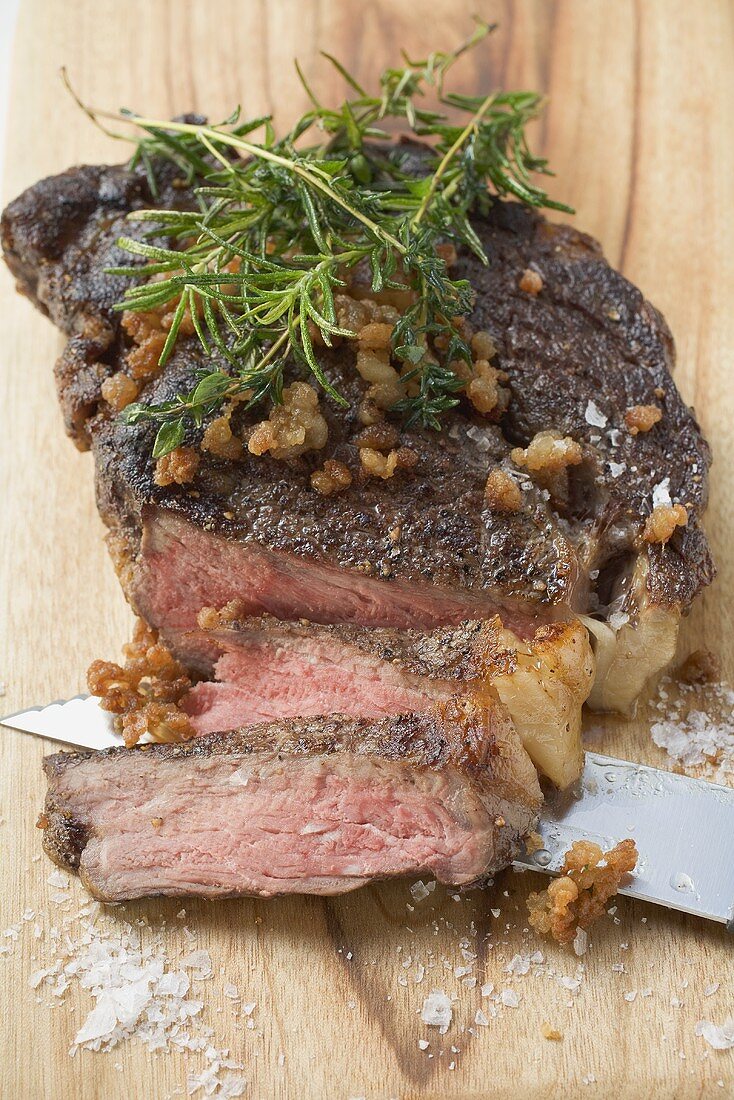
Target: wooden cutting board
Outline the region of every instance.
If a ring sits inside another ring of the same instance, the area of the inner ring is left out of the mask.
[[[548,91],[550,106],[534,137],[558,173],[552,191],[577,208],[576,224],[602,240],[607,256],[663,310],[678,341],[678,386],[697,412],[716,455],[708,524],[720,576],[684,626],[683,651],[708,642],[733,674],[731,594],[734,590],[734,479],[729,464],[734,408],[734,245],[733,10],[725,0],[694,4],[669,0],[477,3],[473,0],[262,0],[23,0],[15,48],[4,199],[42,177],[76,163],[123,159],[127,152],[94,129],[63,92],[57,70],[64,63],[83,98],[103,107],[129,106],[164,117],[193,109],[223,118],[237,102],[249,113],[289,119],[305,105],[292,65],[294,54],[327,100],[344,90],[317,50],[333,51],[366,83],[404,47],[414,56],[459,42],[476,7],[502,24],[494,39],[459,70],[464,90],[527,86]],[[214,979],[202,984],[216,1044],[246,1064],[247,1095],[258,1097],[607,1097],[715,1097],[734,1094],[734,1052],[712,1052],[693,1031],[701,1017],[721,1023],[732,1009],[732,945],[722,928],[625,901],[594,929],[578,994],[561,987],[557,975],[574,976],[577,961],[567,950],[539,943],[525,932],[524,897],[540,880],[507,873],[490,892],[455,902],[443,888],[416,906],[406,883],[375,887],[339,900],[305,899],[188,904],[186,922],[214,959]],[[132,622],[106,553],[93,499],[92,462],[64,438],[50,369],[62,343],[52,326],[18,298],[5,271],[0,274],[3,316],[1,434],[2,713],[78,693],[93,657],[116,657]],[[10,1098],[164,1097],[185,1091],[186,1072],[202,1067],[197,1057],[153,1055],[130,1043],[107,1055],[66,1053],[91,1001],[76,987],[57,1010],[38,1004],[27,979],[43,957],[43,944],[25,929],[0,959],[3,1015],[0,1095]],[[2,729],[2,929],[32,908],[38,920],[58,924],[34,822],[43,797],[40,761],[46,746]],[[595,743],[610,753],[664,765],[642,708],[637,722],[591,720]],[[419,1022],[422,999],[433,987],[457,994],[452,1026],[444,1037]],[[171,956],[183,950],[177,903],[155,901],[127,907],[127,918],[167,919]],[[486,981],[521,994],[519,1008],[505,1008],[484,1028],[473,1023]],[[503,970],[512,955],[542,948],[547,972],[511,979]],[[226,980],[256,1005],[252,1030],[221,988]],[[477,985],[461,984],[462,943],[470,945]],[[544,1021],[563,1032],[561,1043],[542,1038]],[[704,985],[718,981],[719,992],[704,997]]]

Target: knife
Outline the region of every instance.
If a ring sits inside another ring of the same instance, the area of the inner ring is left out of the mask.
[[[734,789],[714,783],[588,752],[582,777],[571,789],[561,792],[548,788],[538,828],[544,846],[515,860],[515,868],[558,874],[570,844],[581,839],[591,840],[607,850],[626,837],[634,838],[639,854],[638,865],[618,893],[726,924],[728,930],[734,933]],[[112,715],[102,710],[96,697],[79,696],[0,718],[0,724],[61,743],[87,749],[101,750],[124,744],[113,728]]]

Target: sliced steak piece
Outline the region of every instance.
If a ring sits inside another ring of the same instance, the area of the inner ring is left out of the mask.
[[[144,232],[125,213],[154,203],[142,171],[81,167],[35,185],[8,207],[1,222],[5,256],[20,286],[71,338],[56,370],[67,427],[80,446],[94,448],[99,504],[123,584],[132,603],[192,668],[209,675],[219,652],[194,630],[199,609],[241,599],[253,614],[380,627],[432,629],[499,613],[514,632],[529,639],[539,625],[585,612],[599,622],[602,677],[593,698],[598,705],[627,709],[649,674],[667,662],[680,615],[714,573],[700,519],[707,497],[708,448],[672,381],[673,341],[664,321],[638,290],[608,266],[595,242],[568,226],[556,226],[518,204],[498,202],[473,224],[491,260],[486,268],[462,252],[454,274],[468,278],[477,292],[473,326],[489,332],[498,350],[497,364],[508,376],[511,399],[498,424],[488,423],[466,405],[447,415],[443,432],[403,432],[402,442],[418,454],[418,463],[387,481],[356,479],[346,491],[326,498],[310,488],[310,475],[327,458],[336,458],[358,473],[356,409],[366,387],[355,371],[352,345],[320,352],[324,372],[352,403],[347,414],[322,401],[330,435],[325,450],[285,462],[248,454],[235,463],[205,453],[193,483],[163,488],[155,484],[151,425],[126,428],[112,417],[100,391],[105,378],[124,367],[130,348],[112,307],[128,284],[103,269],[130,259],[115,247],[117,236]],[[572,436],[582,447],[584,462],[571,468],[565,492],[552,494],[513,462],[509,453],[548,429]],[[145,401],[160,401],[188,388],[206,359],[194,337],[180,341],[163,371],[140,394]],[[667,496],[687,509],[688,520],[666,543],[646,543],[641,535],[654,503]],[[496,512],[484,497],[487,474],[500,465],[523,489],[519,512]],[[635,406],[658,406],[663,418],[648,431],[631,432],[624,416]],[[160,206],[184,205],[191,197],[173,186],[162,168]],[[519,288],[528,267],[541,276],[542,288],[535,296]],[[235,426],[243,431],[263,413],[252,409]],[[198,428],[186,441],[198,443]]]
[[[59,753],[44,760],[49,787],[44,815],[46,852],[62,867],[78,871],[87,888],[100,899],[118,901],[149,895],[262,896],[290,893],[340,894],[376,879],[427,872],[455,886],[479,882],[512,859],[520,839],[533,827],[541,799],[536,775],[501,705],[491,709],[449,705],[442,714],[402,715],[372,721],[341,716],[258,726],[177,745],[156,745],[94,753]]]
[[[216,681],[201,681],[181,703],[199,735],[280,719],[334,713],[370,717],[430,710],[438,699],[447,700],[457,693],[480,699],[487,690],[491,701],[496,693],[507,708],[523,744],[536,766],[561,788],[577,779],[582,766],[581,707],[591,687],[594,664],[586,630],[577,622],[543,625],[527,643],[505,629],[499,619],[463,622],[458,628],[439,628],[430,632],[281,622],[268,617],[239,620],[210,613],[212,638],[223,653],[215,666]]]

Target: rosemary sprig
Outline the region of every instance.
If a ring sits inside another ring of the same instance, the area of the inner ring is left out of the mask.
[[[115,117],[143,131],[131,163],[144,165],[154,195],[158,195],[160,163],[172,162],[197,199],[194,210],[139,210],[129,217],[154,227],[144,240],[122,237],[120,247],[147,262],[111,269],[136,280],[117,309],[150,311],[168,305],[174,317],[160,361],[163,366],[174,349],[187,309],[206,355],[216,355],[217,367],[204,372],[191,392],[157,405],[131,404],[122,415],[129,424],[152,419],[160,424],[153,454],[163,455],[181,443],[189,420],[198,424],[233,396],[279,401],[287,362],[302,366],[336,402],[347,404],[326,378],[313,345],[314,328],[327,346],[335,336],[355,336],[338,325],[334,297],[346,285],[345,274],[359,264],[370,268],[373,293],[410,286],[414,297],[394,328],[392,352],[417,392],[394,407],[410,422],[439,429],[441,414],[457,403],[457,373],[437,362],[433,346],[440,337],[445,362],[472,357],[455,321],[472,311],[472,293],[467,281],[452,278],[437,248],[444,241],[467,246],[486,264],[487,258],[470,222],[472,211],[486,211],[494,195],[511,195],[530,205],[566,210],[530,179],[532,173],[548,173],[546,162],[530,153],[524,131],[542,104],[535,92],[497,93],[482,98],[444,92],[445,77],[458,58],[481,41],[495,28],[479,20],[472,36],[453,53],[437,52],[381,74],[379,92],[370,95],[334,58],[326,54],[354,93],[336,109],[322,105],[298,68],[312,107],[285,136],[276,139],[269,117],[242,123],[238,111],[218,126],[200,120],[167,122],[122,112]],[[385,121],[394,120],[425,143],[421,154],[388,142]],[[308,145],[303,138],[316,131],[320,140]],[[150,235],[168,240],[165,247],[151,242]],[[433,90],[435,106],[427,106],[428,91]],[[95,120],[105,116],[84,107]],[[251,136],[262,127],[261,142]]]

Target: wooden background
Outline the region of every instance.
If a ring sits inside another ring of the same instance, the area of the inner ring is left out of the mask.
[[[461,67],[465,90],[526,85],[549,91],[550,105],[534,136],[558,172],[552,190],[577,208],[576,223],[602,240],[607,254],[663,310],[678,340],[678,385],[697,411],[716,454],[708,527],[720,568],[719,579],[686,624],[682,645],[689,650],[706,638],[732,668],[731,594],[734,589],[731,354],[734,347],[734,129],[734,9],[726,0],[568,0],[487,4],[479,0],[215,0],[23,0],[16,43],[4,199],[43,176],[84,161],[123,159],[125,153],[93,128],[65,95],[56,71],[64,63],[82,96],[100,106],[128,105],[164,117],[194,108],[222,118],[239,101],[248,113],[290,118],[304,103],[291,63],[295,54],[325,98],[343,91],[317,49],[336,52],[364,83],[403,46],[413,55],[459,42],[475,9],[502,24],[492,42]],[[467,989],[439,967],[418,986],[401,967],[397,948],[425,962],[429,951],[461,964],[457,946],[472,921],[497,944],[480,950],[474,973],[503,987],[502,962],[533,941],[524,933],[523,902],[532,877],[507,874],[494,891],[457,904],[441,889],[411,915],[408,885],[379,886],[341,900],[280,900],[190,904],[188,920],[215,961],[258,1007],[253,1031],[237,1031],[214,982],[207,985],[218,1043],[245,1062],[251,1096],[404,1098],[462,1096],[711,1097],[734,1094],[734,1053],[709,1052],[693,1028],[702,1015],[721,1022],[732,1008],[732,945],[720,927],[620,901],[618,926],[606,919],[594,932],[580,994],[573,998],[551,977],[516,980],[523,1001],[473,1035],[464,1031],[481,1003],[479,988]],[[79,692],[90,659],[115,656],[131,620],[105,552],[93,500],[91,460],[64,438],[52,383],[52,364],[61,347],[58,335],[13,289],[6,272],[0,273],[2,319],[0,519],[3,713]],[[90,1006],[86,995],[70,991],[74,1014],[37,1005],[28,983],[33,948],[27,935],[1,963],[3,1042],[0,1095],[19,1099],[168,1096],[186,1084],[183,1057],[152,1057],[135,1045],[104,1055],[66,1056],[75,1029]],[[47,908],[49,864],[31,861],[41,842],[33,824],[42,798],[40,760],[46,746],[2,729],[2,929],[18,920],[25,907]],[[663,763],[649,738],[644,707],[635,723],[591,721],[607,752]],[[415,1014],[433,986],[458,993],[453,1026],[443,1040]],[[129,907],[129,914],[173,919],[179,905],[154,902]],[[558,973],[573,975],[576,961],[562,949],[542,946]],[[564,1031],[560,1044],[541,1038],[543,1020]],[[622,994],[647,987],[654,993],[629,1004]],[[704,999],[703,985],[718,980],[719,993]],[[435,1058],[417,1048],[425,1035]]]

